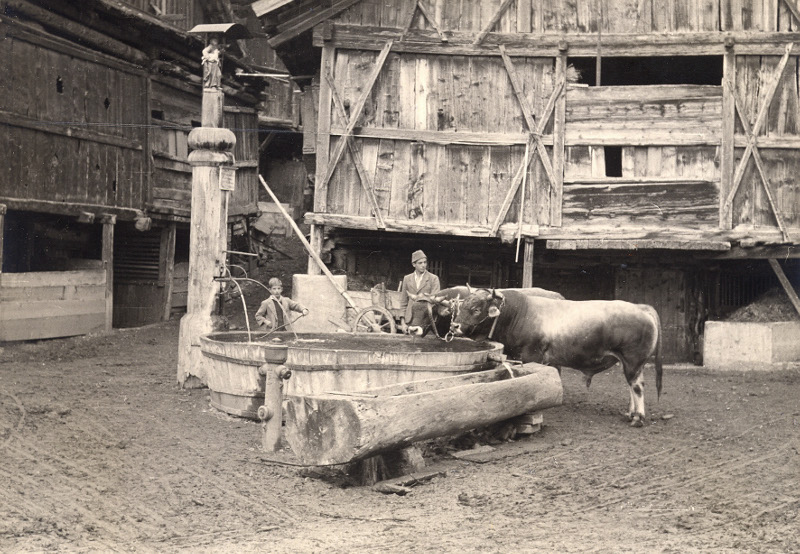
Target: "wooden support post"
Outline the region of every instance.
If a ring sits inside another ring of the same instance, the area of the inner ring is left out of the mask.
[[[736,110],[734,97],[735,75],[736,70],[734,46],[733,39],[725,41],[725,52],[723,60],[723,88],[722,111],[722,139],[720,157],[719,229],[728,229],[732,228],[732,207],[727,204],[726,200],[733,187],[735,152],[734,141]]]
[[[7,211],[7,206],[4,204],[0,204],[0,273],[4,272],[3,271],[3,260],[4,238],[4,227],[5,215]]]
[[[331,137],[330,133],[331,127],[332,93],[330,85],[325,79],[320,79],[319,106],[318,111],[316,157],[315,183],[321,183],[328,171],[328,163]],[[335,48],[327,45],[322,48],[322,54],[320,70],[322,76],[328,72],[334,75]],[[314,193],[314,212],[327,212],[327,187],[316,186]]]
[[[788,278],[786,276],[777,259],[773,258],[769,258],[769,262],[773,270],[778,278],[786,293],[799,315],[800,313],[800,299],[797,294]]]
[[[291,377],[291,372],[286,366],[270,363],[266,363],[259,367],[259,374],[265,376],[265,393],[264,404],[258,410],[258,416],[262,423],[262,447],[267,452],[275,452],[279,450],[281,441],[283,417],[282,411],[283,389],[283,381]]]
[[[106,276],[105,307],[105,331],[110,332],[113,327],[113,313],[114,257],[114,232],[116,220],[116,216],[107,214],[102,216],[101,222],[103,226],[102,235],[102,261]]]
[[[321,253],[323,241],[323,233],[324,227],[313,223],[310,227],[310,238],[309,242],[311,247],[318,257]],[[307,274],[310,275],[318,275],[322,274],[322,271],[312,256],[309,256]]]
[[[524,244],[523,274],[522,283],[522,288],[529,288],[533,286],[533,269],[534,247],[534,243],[533,239],[527,239],[526,237]]]
[[[163,291],[164,296],[163,301],[164,308],[162,316],[162,321],[169,321],[171,314],[172,300],[174,281],[174,270],[176,239],[176,224],[172,221],[162,230],[161,241],[161,258],[160,265],[163,270],[163,280],[164,284]]]
[[[548,196],[550,204],[550,216],[548,224],[554,227],[562,226],[563,183],[564,177],[565,155],[566,102],[566,86],[563,86],[556,100],[553,117],[553,170],[554,180]],[[555,81],[566,84],[568,44],[562,41],[559,45],[559,54],[556,60]],[[537,219],[536,223],[545,224]]]

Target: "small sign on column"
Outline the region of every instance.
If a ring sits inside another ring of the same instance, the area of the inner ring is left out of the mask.
[[[226,191],[235,191],[235,181],[236,171],[234,168],[224,167],[220,167],[219,184],[221,190]]]

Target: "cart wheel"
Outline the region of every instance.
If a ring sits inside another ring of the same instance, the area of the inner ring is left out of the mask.
[[[357,315],[353,327],[356,332],[391,333],[396,333],[396,326],[393,317],[389,311],[379,306],[374,306],[361,310]]]

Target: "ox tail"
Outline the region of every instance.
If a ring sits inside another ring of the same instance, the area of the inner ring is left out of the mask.
[[[655,351],[655,360],[656,382],[657,395],[660,400],[661,391],[662,391],[663,366],[662,361],[662,327],[659,315],[654,307],[647,305],[648,311],[653,318],[656,328],[657,337]]]

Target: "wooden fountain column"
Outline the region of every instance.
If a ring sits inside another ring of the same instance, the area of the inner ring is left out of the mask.
[[[187,312],[180,322],[177,380],[182,387],[198,387],[206,384],[206,361],[200,349],[199,336],[226,328],[224,317],[214,315],[220,284],[215,278],[224,275],[227,234],[228,195],[236,179],[232,150],[236,142],[233,132],[222,127],[224,96],[219,78],[204,81],[203,89],[201,127],[192,129],[188,137],[189,147],[193,150],[188,157],[192,172],[191,220]]]

